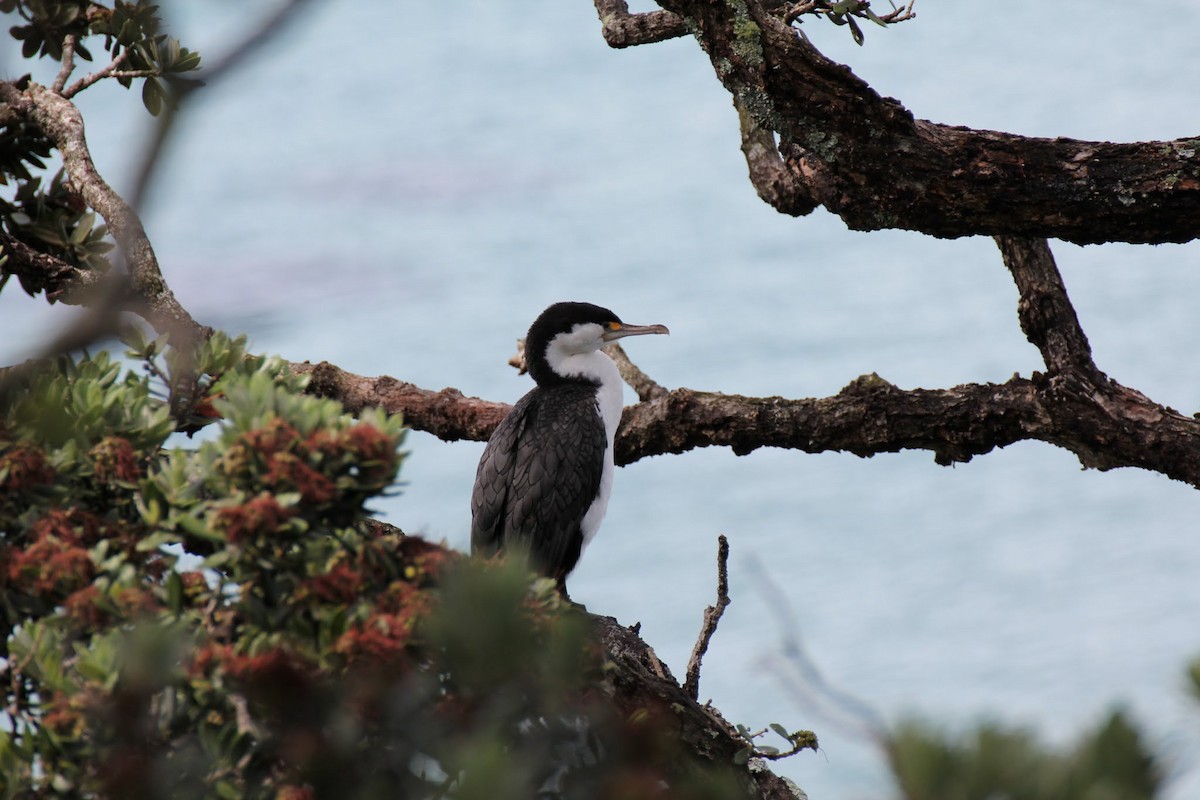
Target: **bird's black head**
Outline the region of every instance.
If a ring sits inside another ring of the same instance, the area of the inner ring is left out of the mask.
[[[595,351],[608,342],[627,336],[654,333],[668,333],[667,327],[661,325],[643,326],[627,325],[613,312],[605,308],[585,302],[559,302],[548,307],[532,324],[525,341],[525,357],[529,373],[539,385],[547,385],[568,380],[588,379],[586,375],[569,377],[556,371],[550,351],[551,343],[556,343],[555,354],[582,354]]]

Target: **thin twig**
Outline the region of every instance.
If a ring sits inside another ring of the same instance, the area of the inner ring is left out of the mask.
[[[718,554],[717,558],[718,572],[717,603],[706,608],[701,632],[692,653],[687,668],[683,689],[693,700],[698,700],[701,661],[717,628],[720,619],[731,600],[728,593],[728,573],[727,568],[729,552],[728,539],[722,533],[718,538]]]
[[[69,99],[90,86],[105,78],[112,77],[120,78],[125,77],[146,77],[156,73],[152,70],[119,71],[119,67],[129,59],[129,50],[124,50],[119,54],[107,65],[103,68],[83,76],[70,86],[61,92],[63,97]]]
[[[614,342],[605,346],[603,350],[616,364],[622,378],[637,394],[641,402],[666,396],[670,392],[651,378],[631,361],[619,343]],[[524,339],[518,339],[517,350],[507,363],[518,370],[519,376],[528,372],[524,349]]]
[[[869,14],[869,2],[863,1],[845,11],[836,11],[830,0],[807,0],[795,4],[788,9],[783,16],[785,22],[790,25],[805,14],[824,15],[837,24],[844,24],[837,21],[845,15],[850,15],[866,19],[872,19],[884,24],[893,24],[915,18],[915,13],[912,9],[915,4],[915,0],[897,8],[893,5],[893,11],[883,14]]]
[[[604,350],[615,362],[623,380],[636,392],[640,400],[645,401],[665,396],[670,392],[651,378],[631,361],[619,343],[614,343],[605,346]]]
[[[61,68],[51,88],[54,92],[62,94],[65,84],[74,70],[75,37],[74,34],[67,34],[64,38],[62,49],[62,55]]]
[[[261,740],[264,734],[261,728],[255,721],[250,713],[247,699],[241,693],[230,693],[229,700],[234,708],[238,734],[248,734],[257,739]]]

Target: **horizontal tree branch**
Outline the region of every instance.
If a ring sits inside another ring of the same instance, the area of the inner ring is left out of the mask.
[[[329,363],[289,363],[295,373],[309,376],[308,392],[318,396],[336,399],[353,415],[368,407],[379,407],[391,414],[400,414],[408,425],[414,429],[430,433],[446,441],[468,440],[485,441],[511,408],[508,404],[493,402],[466,396],[456,389],[448,388],[435,392],[387,376],[367,377],[345,371]]]
[[[699,447],[722,446],[742,456],[762,447],[793,449],[811,453],[837,451],[864,457],[910,449],[930,450],[941,465],[955,464],[1019,441],[1038,440],[1062,447],[1076,454],[1083,466],[1104,470],[1126,466],[1140,467],[1200,487],[1200,422],[1157,404],[1140,393],[1105,379],[1098,386],[1071,375],[1059,378],[1037,373],[1031,378],[1014,377],[1003,384],[967,384],[947,389],[901,389],[873,374],[857,378],[836,395],[824,398],[747,397],[680,388],[625,409],[615,446],[615,461],[622,466],[650,456],[682,453]],[[343,401],[351,414],[371,405],[402,415],[410,426],[446,440],[486,441],[511,406],[462,395],[456,388],[435,392],[387,377],[363,377],[325,363],[315,364],[291,364],[294,371],[311,376],[309,392]]]
[[[768,0],[662,0],[660,5],[679,16],[707,53],[720,80],[760,127],[779,133],[779,151],[798,185],[764,198],[786,214],[804,214],[816,202],[838,215],[854,230],[902,228],[947,238],[968,235],[1012,235],[1058,238],[1080,244],[1113,241],[1152,243],[1188,241],[1200,235],[1200,138],[1126,143],[1031,137],[917,121],[897,100],[882,97],[847,68],[824,57],[782,19],[778,5]]]

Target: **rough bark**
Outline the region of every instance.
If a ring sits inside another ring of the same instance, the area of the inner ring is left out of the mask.
[[[820,204],[857,230],[909,229],[940,237],[1014,235],[1057,238],[1081,244],[1116,241],[1154,243],[1190,241],[1200,233],[1200,138],[1124,143],[1028,137],[994,131],[969,129],[916,119],[899,101],[881,96],[846,67],[824,57],[783,20],[778,3],[760,0],[662,0],[660,4],[694,35],[709,56],[717,76],[752,122],[743,125],[779,135],[778,151],[749,159],[752,179],[764,199],[786,214],[803,214]],[[776,168],[763,179],[756,177],[755,161],[783,163],[790,177],[782,180]],[[637,27],[632,19],[623,23],[628,33],[621,46],[636,44]]]
[[[627,628],[610,617],[592,616],[591,620],[596,639],[602,643],[607,658],[613,665],[607,688],[613,704],[628,717],[652,708],[674,716],[680,738],[689,752],[702,759],[718,763],[732,763],[735,754],[748,744],[710,704],[701,705],[688,694],[654,652],[640,637],[636,629]],[[758,759],[752,759],[748,767],[748,776],[753,786],[754,796],[763,800],[795,800],[803,795],[793,783],[776,775]]]

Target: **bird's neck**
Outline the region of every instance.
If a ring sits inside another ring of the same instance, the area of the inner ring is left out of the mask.
[[[552,343],[547,350],[547,360],[555,373],[565,379],[586,381],[597,385],[597,400],[610,446],[610,452],[623,407],[623,397],[622,380],[615,364],[607,355],[598,350],[581,353],[571,353],[564,350],[558,352]]]

